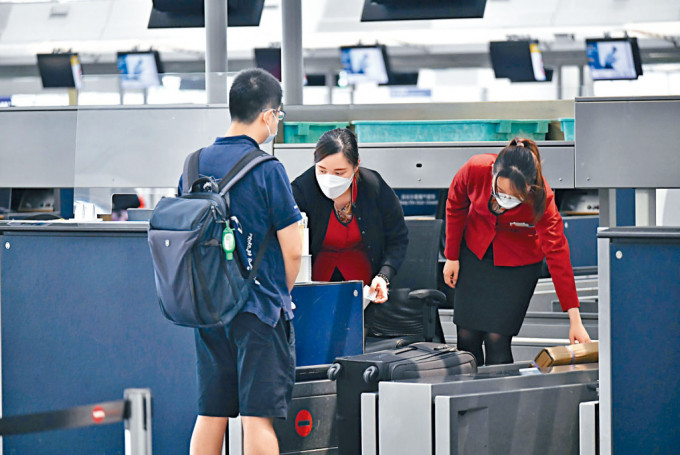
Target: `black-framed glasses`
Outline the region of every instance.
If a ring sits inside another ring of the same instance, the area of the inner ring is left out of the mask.
[[[262,110],[262,112],[273,111],[274,111],[276,118],[277,116],[278,121],[283,121],[283,120],[285,117],[286,113],[280,108],[278,109],[271,108],[267,109]]]

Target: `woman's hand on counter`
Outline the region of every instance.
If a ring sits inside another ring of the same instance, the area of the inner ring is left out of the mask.
[[[385,280],[381,276],[376,276],[372,281],[371,285],[370,292],[376,292],[376,296],[374,302],[375,303],[383,303],[387,301],[388,297],[388,286]]]

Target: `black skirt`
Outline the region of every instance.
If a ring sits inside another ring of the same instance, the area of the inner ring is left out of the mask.
[[[542,269],[542,262],[523,266],[495,266],[493,260],[493,244],[489,247],[482,260],[478,259],[463,242],[461,246],[459,276],[455,290],[454,307],[454,323],[462,328],[513,336],[519,332]]]

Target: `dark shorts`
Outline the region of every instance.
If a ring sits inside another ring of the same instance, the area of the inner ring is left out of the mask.
[[[260,321],[258,317],[251,313],[238,314],[227,328],[195,329],[195,341],[197,354],[198,400],[199,415],[217,417],[235,417],[239,414],[243,416],[286,418],[295,378],[295,340],[293,326],[290,321],[285,321],[283,314],[275,328]]]

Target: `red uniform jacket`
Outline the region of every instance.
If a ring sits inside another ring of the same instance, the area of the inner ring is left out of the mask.
[[[520,266],[540,262],[545,256],[563,311],[579,306],[572,266],[570,260],[569,247],[563,231],[563,222],[555,204],[553,191],[545,182],[546,196],[546,209],[539,221],[534,219],[533,208],[530,203],[525,203],[498,216],[494,215],[488,208],[492,187],[492,167],[497,156],[493,154],[475,155],[457,172],[449,189],[446,211],[446,242],[445,257],[450,260],[458,260],[463,235],[469,248],[480,260],[493,241],[494,265],[499,266]],[[501,282],[489,285],[503,286]]]

